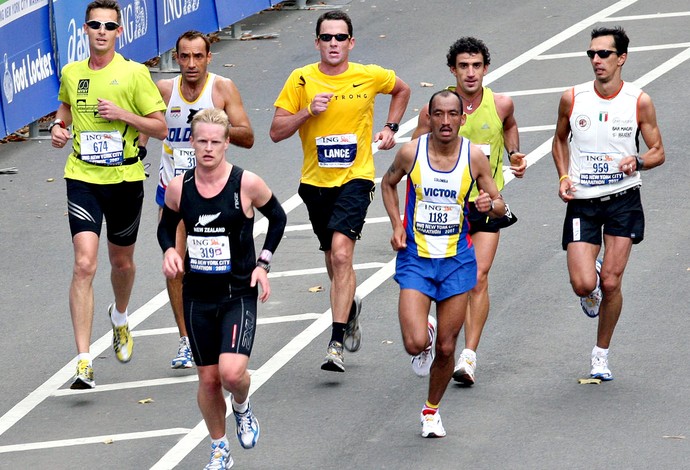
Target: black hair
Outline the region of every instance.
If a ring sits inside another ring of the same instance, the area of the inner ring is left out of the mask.
[[[446,57],[448,67],[455,67],[456,63],[457,55],[463,53],[477,54],[478,53],[482,54],[484,66],[488,66],[490,63],[490,53],[488,48],[482,40],[472,37],[462,37],[452,44]]]
[[[618,55],[623,54],[628,52],[628,47],[630,41],[624,29],[619,26],[612,28],[602,27],[593,29],[591,33],[591,39],[603,36],[613,36],[616,49]]]

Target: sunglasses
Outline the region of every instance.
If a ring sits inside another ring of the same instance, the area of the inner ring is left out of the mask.
[[[601,58],[604,59],[608,58],[611,54],[618,54],[618,52],[617,51],[609,50],[587,50],[586,53],[589,58],[592,59],[597,55]]]
[[[318,39],[325,42],[330,42],[334,37],[338,42],[342,42],[345,41],[350,38],[350,35],[346,34],[347,33],[331,34],[324,33],[318,35]]]
[[[96,20],[91,20],[86,22],[86,25],[90,28],[94,30],[100,30],[102,26],[109,31],[113,31],[117,29],[120,25],[116,22],[110,21],[103,22]]]

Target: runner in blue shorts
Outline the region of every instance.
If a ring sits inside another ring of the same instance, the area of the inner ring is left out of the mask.
[[[462,100],[454,91],[444,90],[433,95],[429,103],[431,132],[409,142],[400,149],[381,183],[383,200],[393,228],[392,247],[398,252],[395,279],[400,284],[399,317],[405,350],[412,356],[412,368],[418,376],[430,375],[428,397],[421,414],[422,437],[443,437],[446,433],[437,409],[453,373],[455,346],[467,310],[468,292],[476,285],[477,265],[473,245],[469,235],[468,196],[476,183],[479,189],[475,204],[479,211],[491,217],[503,217],[506,212],[506,206],[493,179],[488,161],[480,148],[457,134],[465,119]],[[404,217],[401,221],[397,184],[407,175],[407,189]],[[436,318],[428,314],[433,300],[437,305]]]

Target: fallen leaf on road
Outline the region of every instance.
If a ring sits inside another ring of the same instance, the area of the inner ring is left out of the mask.
[[[590,378],[586,379],[578,379],[578,383],[581,384],[599,384],[601,383],[601,379],[595,378]]]

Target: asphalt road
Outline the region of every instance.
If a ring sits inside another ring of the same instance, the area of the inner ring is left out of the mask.
[[[242,30],[253,34],[278,33],[275,39],[217,42],[210,70],[233,78],[241,92],[257,137],[253,150],[230,148],[229,160],[262,176],[287,208],[289,228],[273,262],[271,299],[260,308],[260,324],[250,365],[253,371],[252,404],[263,428],[258,446],[247,452],[232,440],[234,424],[227,425],[236,468],[269,469],[297,468],[414,469],[689,468],[690,352],[687,327],[690,276],[687,165],[684,159],[690,48],[690,11],[685,0],[577,1],[356,0],[337,2],[353,17],[356,43],[351,60],[393,68],[413,89],[399,139],[408,138],[419,111],[433,92],[455,82],[444,63],[448,45],[463,34],[485,39],[493,57],[486,84],[514,97],[523,150],[531,162],[525,179],[509,181],[503,193],[520,222],[504,231],[491,275],[491,312],[478,353],[477,385],[467,389],[451,384],[440,407],[448,437],[434,440],[421,439],[418,416],[426,395],[426,381],[414,376],[402,346],[397,318],[397,286],[391,277],[390,226],[378,194],[356,252],[358,290],[364,297],[362,350],[346,356],[346,374],[325,373],[319,369],[329,337],[328,282],[305,209],[295,198],[302,158],[297,136],[275,145],[268,136],[275,98],[292,68],[319,60],[311,38],[321,9],[262,12],[243,21]],[[202,468],[208,460],[208,438],[196,404],[195,370],[175,371],[168,367],[177,345],[173,317],[165,297],[160,253],[155,236],[156,209],[154,199],[160,142],[150,141],[149,153],[154,175],[146,181],[147,194],[136,256],[138,272],[130,309],[135,341],[134,360],[123,366],[113,358],[106,307],[112,300],[105,244],[95,284],[96,312],[92,342],[97,386],[94,392],[69,392],[75,353],[67,296],[72,262],[62,171],[66,155],[44,139],[0,145],[0,168],[18,167],[16,175],[0,175],[0,289],[0,354],[6,378],[0,383],[0,468]],[[624,310],[611,347],[612,383],[580,386],[576,379],[587,376],[597,323],[584,316],[569,285],[560,238],[564,206],[557,196],[557,176],[549,150],[562,89],[593,78],[585,53],[591,28],[604,24],[625,26],[632,44],[622,77],[641,84],[654,100],[668,159],[663,166],[643,174],[642,196],[648,223],[644,242],[634,247],[623,284]],[[382,176],[395,152],[376,153],[377,175]],[[384,125],[389,99],[380,97],[375,122]],[[321,285],[327,289],[313,294],[308,288]]]

